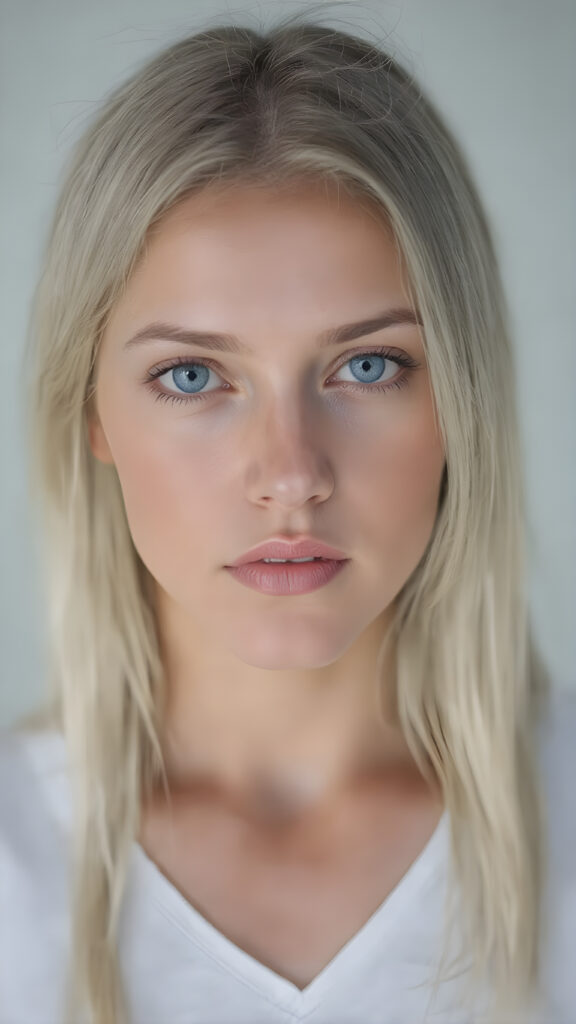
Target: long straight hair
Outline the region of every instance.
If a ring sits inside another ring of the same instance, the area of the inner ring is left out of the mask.
[[[423,773],[440,782],[449,818],[451,876],[446,907],[443,951],[434,979],[435,990],[446,974],[452,929],[457,922],[462,946],[448,968],[463,977],[462,1010],[488,991],[487,1020],[513,1019],[538,995],[541,901],[545,865],[544,808],[535,752],[537,723],[549,688],[548,673],[536,647],[527,602],[525,501],[514,362],[506,306],[490,229],[465,159],[446,125],[411,73],[377,43],[297,14],[267,29],[216,23],[167,47],[110,94],[76,145],[58,199],[33,304],[25,362],[29,425],[31,493],[43,533],[49,646],[47,705],[21,725],[57,728],[65,737],[74,802],[70,958],[65,1015],[72,1024],[86,1008],[94,1024],[126,1024],[130,1019],[118,950],[118,927],[133,840],[138,833],[143,797],[160,783],[168,790],[160,743],[166,684],[154,610],[152,580],[131,539],[116,469],[93,458],[86,429],[94,401],[94,371],[100,338],[116,301],[142,256],[150,230],[175,203],[209,186],[279,189],[310,180],[335,184],[389,224],[408,272],[410,298],[422,317],[427,362],[447,459],[436,519],[426,552],[398,595],[380,653],[395,645],[395,716]]]

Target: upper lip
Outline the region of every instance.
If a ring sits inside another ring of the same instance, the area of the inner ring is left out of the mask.
[[[312,537],[303,537],[296,541],[287,538],[277,537],[258,545],[231,563],[231,567],[239,566],[247,563],[259,561],[264,558],[291,559],[310,557],[320,557],[333,560],[345,560],[347,557],[343,552]]]

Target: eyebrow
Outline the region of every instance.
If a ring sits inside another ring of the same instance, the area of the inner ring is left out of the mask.
[[[167,322],[160,321],[151,323],[140,329],[125,343],[125,348],[152,341],[165,340],[238,354],[249,354],[250,348],[236,336],[226,333],[186,329],[178,325]],[[346,324],[322,331],[317,340],[319,348],[342,343],[394,326],[406,324],[422,326],[422,321],[418,313],[411,309],[399,307],[390,309],[371,318]]]

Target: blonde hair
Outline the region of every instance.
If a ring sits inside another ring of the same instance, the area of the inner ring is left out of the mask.
[[[537,994],[544,866],[544,811],[535,755],[536,727],[550,681],[533,639],[527,603],[525,502],[513,356],[506,307],[489,228],[465,160],[445,124],[410,73],[378,45],[298,14],[266,30],[218,23],[167,47],[111,94],[77,145],[61,190],[34,300],[27,353],[32,495],[44,532],[46,598],[49,611],[49,704],[22,724],[58,728],[65,735],[74,800],[71,958],[66,1011],[72,1023],[85,1003],[95,1024],[123,1024],[130,1019],[118,961],[118,927],[132,841],[138,832],[142,799],[160,780],[167,786],[159,741],[166,687],[153,606],[152,579],[132,543],[116,469],[93,458],[86,429],[94,395],[93,374],[100,336],[112,309],[141,257],[150,228],[179,200],[210,185],[279,188],[304,180],[329,181],[379,212],[390,225],[408,269],[411,299],[422,315],[429,372],[447,457],[435,527],[425,554],[396,599],[394,620],[381,645],[396,644],[396,716],[418,764],[440,782],[449,816],[452,878],[446,910],[444,953],[434,984],[446,966],[449,933],[457,916],[463,938],[462,957],[472,961],[461,999],[473,1001],[488,979],[494,996],[489,1011],[498,1024]]]

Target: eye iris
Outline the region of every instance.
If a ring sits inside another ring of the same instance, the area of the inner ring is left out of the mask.
[[[200,364],[185,364],[185,365],[173,368],[172,373],[173,380],[176,385],[189,393],[194,393],[202,389],[207,383],[209,376],[209,368]]]
[[[350,360],[354,373],[360,368],[361,372],[370,376],[369,382],[372,382],[380,377],[384,369],[385,357],[377,354],[365,355],[354,357]]]

